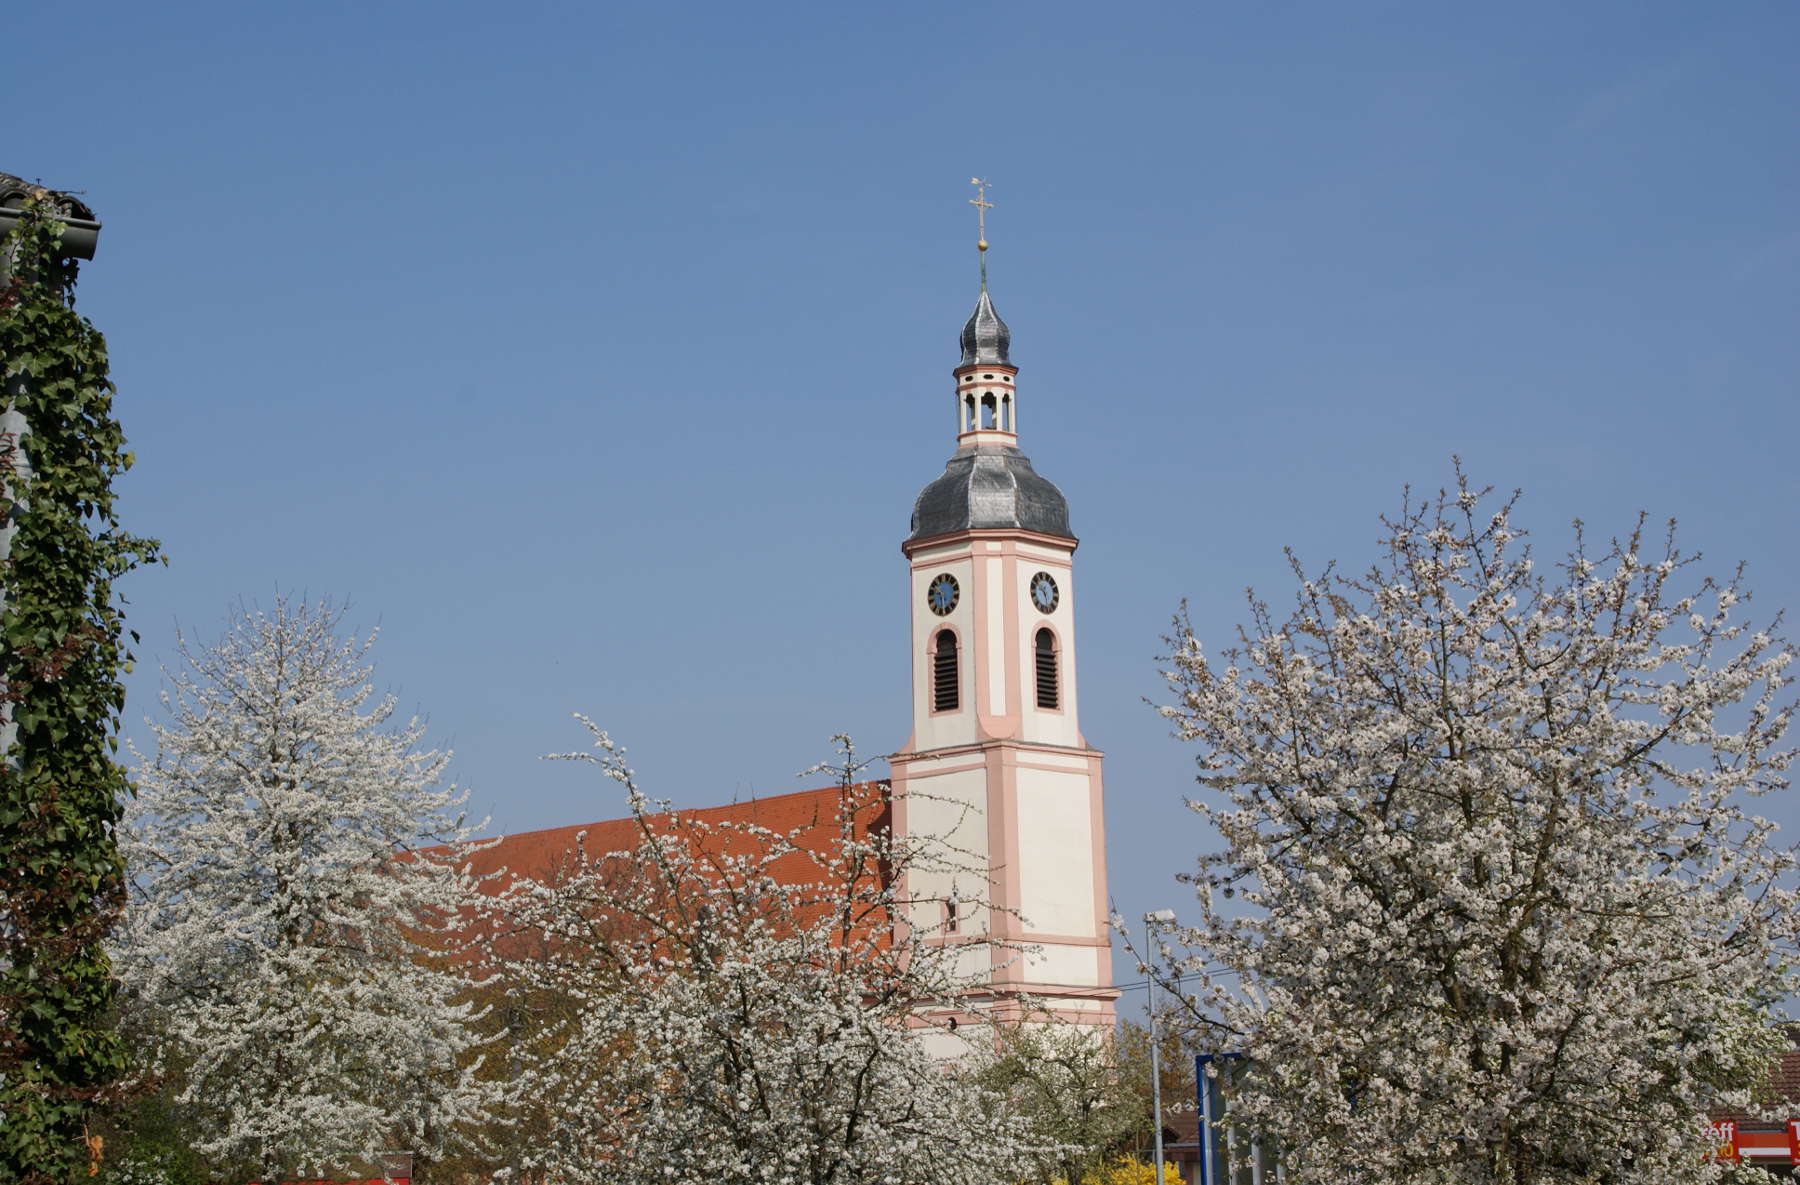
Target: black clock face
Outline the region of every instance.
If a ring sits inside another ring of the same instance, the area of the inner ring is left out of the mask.
[[[1030,585],[1030,594],[1034,605],[1040,612],[1048,614],[1054,611],[1059,602],[1059,589],[1054,579],[1048,572],[1038,572],[1032,579]]]
[[[947,616],[956,606],[959,599],[959,583],[947,572],[934,578],[928,588],[927,594],[928,602],[933,612],[939,616]]]

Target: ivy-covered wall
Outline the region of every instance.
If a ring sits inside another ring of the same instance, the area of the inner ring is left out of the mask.
[[[75,266],[60,247],[59,196],[39,189],[26,204],[17,227],[0,246],[0,372],[6,412],[0,435],[0,604],[0,900],[0,1180],[65,1183],[88,1176],[90,1118],[109,1102],[126,1068],[123,1050],[111,1027],[114,985],[102,941],[123,901],[123,872],[113,831],[129,784],[116,756],[123,670],[129,661],[112,582],[156,554],[155,543],[124,533],[114,512],[113,481],[132,463],[113,406],[104,338],[73,306]]]

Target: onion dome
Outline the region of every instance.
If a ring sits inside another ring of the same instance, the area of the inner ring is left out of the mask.
[[[997,314],[984,284],[974,311],[961,331],[962,367],[986,364],[1011,365],[1008,355],[1010,340],[1010,330]]]
[[[960,449],[948,462],[944,473],[921,490],[913,510],[909,542],[971,529],[1002,528],[1021,529],[1072,540],[1066,498],[1055,485],[1038,474],[1016,446],[984,443]],[[1000,324],[999,362],[1005,359],[1005,326]],[[969,329],[964,329],[965,361],[968,357]],[[984,293],[978,311],[991,308]]]

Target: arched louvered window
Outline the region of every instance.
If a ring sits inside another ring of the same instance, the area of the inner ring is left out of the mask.
[[[933,710],[941,712],[956,711],[959,707],[959,674],[956,635],[950,630],[946,629],[937,634],[933,657]]]
[[[1036,633],[1035,664],[1037,703],[1038,708],[1055,709],[1059,707],[1059,686],[1055,637],[1048,628],[1042,628]]]

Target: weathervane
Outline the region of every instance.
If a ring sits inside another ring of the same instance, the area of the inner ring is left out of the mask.
[[[977,197],[970,200],[970,204],[976,207],[978,212],[978,247],[981,263],[981,288],[985,293],[987,286],[987,277],[985,253],[989,247],[985,237],[985,214],[987,209],[993,208],[993,204],[985,199],[985,191],[989,184],[985,179],[971,177],[971,183],[977,187]]]

